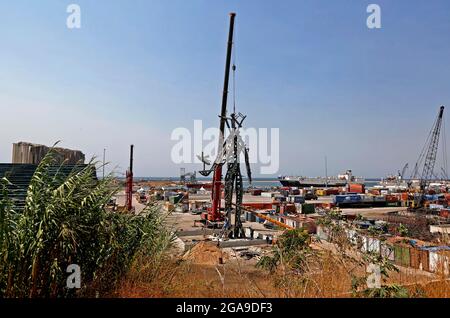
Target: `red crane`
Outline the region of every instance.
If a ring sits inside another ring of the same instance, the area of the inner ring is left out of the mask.
[[[223,90],[219,129],[220,133],[219,140],[219,153],[223,146],[227,111],[227,105],[229,81],[232,48],[233,44],[234,22],[236,14],[234,13],[230,13],[230,22],[228,39],[226,60],[225,69],[224,86]],[[212,222],[216,222],[223,221],[223,215],[220,213],[221,205],[222,170],[223,163],[214,163],[214,171],[212,185],[212,205],[207,214],[202,215],[202,218]]]
[[[130,145],[130,163],[129,168],[126,172],[126,190],[125,188],[126,196],[126,202],[125,206],[127,211],[131,211],[132,209],[132,197],[133,177],[133,153],[134,145]]]

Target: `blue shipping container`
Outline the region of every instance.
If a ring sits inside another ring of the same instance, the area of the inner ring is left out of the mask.
[[[356,203],[361,201],[361,197],[359,195],[355,195],[351,194],[353,195],[337,195],[333,196],[333,203]]]

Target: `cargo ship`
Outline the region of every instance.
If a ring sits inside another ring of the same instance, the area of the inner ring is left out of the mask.
[[[353,183],[358,183],[363,184],[365,181],[365,179],[361,177],[357,177],[353,176],[351,170],[347,170],[344,174],[341,174],[337,176],[327,177],[320,177],[312,178],[314,177],[291,176],[280,176],[278,179],[283,186],[290,187],[296,187],[300,188],[311,187],[338,187],[345,186],[349,181]]]
[[[375,185],[374,188],[382,188],[394,190],[404,190],[408,189],[408,181],[404,179],[403,178],[401,174],[396,175],[389,175],[381,180],[378,185]],[[411,185],[413,183],[412,179],[411,181]]]

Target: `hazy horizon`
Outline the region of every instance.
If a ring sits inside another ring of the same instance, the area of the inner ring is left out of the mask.
[[[194,120],[203,120],[203,127],[218,127],[229,18],[228,12],[236,12],[235,46],[237,110],[247,115],[246,127],[280,128],[280,170],[272,176],[258,175],[257,164],[253,168],[255,177],[275,177],[279,175],[324,176],[324,156],[328,158],[328,175],[336,175],[350,168],[354,175],[375,178],[397,173],[408,161],[411,172],[441,105],[450,106],[448,79],[450,72],[450,23],[448,16],[450,2],[443,0],[412,3],[408,1],[374,1],[381,6],[382,29],[368,29],[366,25],[368,1],[348,2],[326,1],[185,1],[117,1],[100,2],[74,0],[81,8],[82,28],[73,30],[66,28],[66,7],[70,2],[51,0],[35,2],[20,0],[0,4],[0,11],[8,13],[1,18],[0,83],[0,162],[11,162],[12,143],[22,141],[51,145],[59,139],[61,147],[83,150],[87,158],[95,156],[101,161],[104,147],[111,168],[124,172],[128,164],[129,144],[135,144],[135,176],[178,176],[181,166],[187,171],[202,170],[201,164],[174,164],[169,154],[175,142],[170,140],[171,133],[177,126],[192,129]],[[443,155],[439,149],[436,171],[440,170]]]

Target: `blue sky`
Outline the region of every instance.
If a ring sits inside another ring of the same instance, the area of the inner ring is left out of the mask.
[[[426,1],[285,1],[252,0],[240,1],[176,1],[172,0],[96,1],[78,0],[0,1],[0,111],[0,162],[10,162],[12,143],[21,140],[47,144],[62,139],[62,146],[81,149],[89,156],[101,156],[105,146],[108,160],[121,171],[127,167],[128,144],[136,144],[135,175],[146,176],[177,175],[180,167],[170,161],[171,133],[175,127],[192,128],[194,119],[202,119],[205,126],[217,126],[220,107],[229,12],[236,11],[235,51],[237,70],[237,109],[249,116],[246,122],[249,127],[280,128],[280,174],[323,175],[323,158],[327,154],[330,174],[350,168],[358,175],[376,177],[395,172],[408,162],[413,166],[440,105],[450,105],[450,1]],[[72,2],[81,6],[82,28],[74,31],[66,28],[66,8]],[[369,3],[378,3],[382,11],[382,29],[368,30],[366,8]],[[183,165],[189,170],[198,170],[200,165]]]

